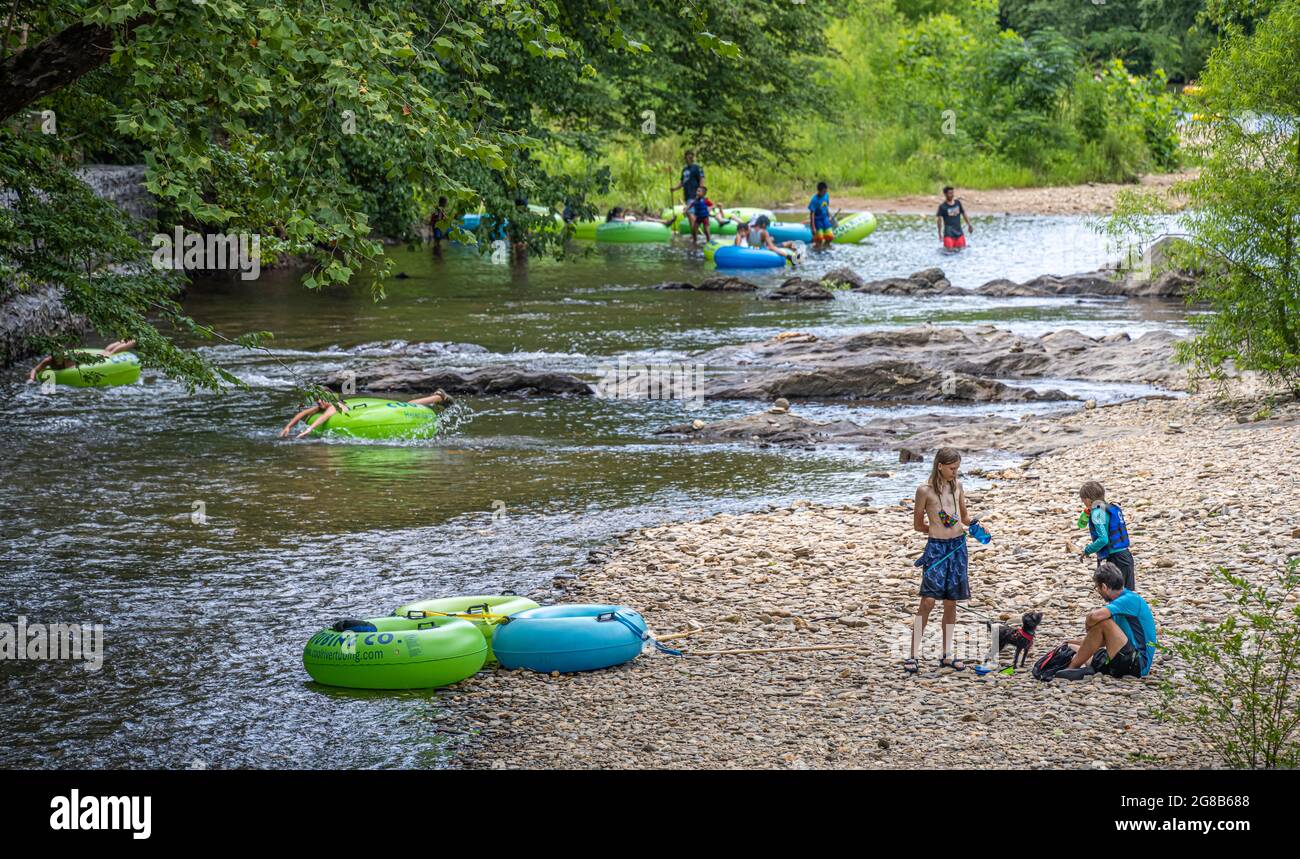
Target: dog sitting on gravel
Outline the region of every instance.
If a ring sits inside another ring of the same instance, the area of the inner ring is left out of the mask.
[[[1023,615],[1021,628],[1013,629],[1004,626],[1000,628],[999,645],[999,651],[1010,645],[1015,647],[1012,663],[1013,667],[1020,667],[1024,665],[1031,649],[1035,632],[1042,620],[1043,616],[1042,612],[1028,612]]]

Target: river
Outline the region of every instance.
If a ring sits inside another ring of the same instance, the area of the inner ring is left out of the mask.
[[[448,689],[438,693],[366,693],[322,688],[309,681],[299,659],[306,637],[339,616],[382,614],[413,598],[514,589],[532,593],[582,569],[588,552],[631,527],[809,499],[830,503],[909,497],[925,466],[900,466],[890,453],[831,448],[812,450],[682,444],[652,434],[667,423],[752,414],[758,403],[460,397],[437,439],[413,443],[281,442],[275,434],[302,399],[294,386],[349,363],[417,352],[430,362],[463,368],[506,362],[593,376],[620,356],[635,364],[682,361],[701,350],[797,330],[829,335],[885,326],[994,324],[1027,334],[1069,327],[1092,334],[1183,327],[1183,309],[1169,304],[1076,299],[913,299],[840,294],[834,302],[771,302],[751,295],[654,290],[664,280],[698,280],[708,273],[698,252],[678,245],[601,247],[566,258],[499,266],[465,248],[390,251],[397,268],[380,303],[364,289],[305,290],[289,270],[266,270],[258,281],[198,280],[184,301],[187,312],[229,338],[253,329],[275,332],[266,351],[190,342],[249,387],[196,395],[149,370],[135,387],[43,393],[13,370],[3,379],[0,618],[104,624],[107,656],[98,673],[71,662],[0,662],[0,767],[420,767],[449,765],[464,737],[439,729]],[[886,217],[868,241],[809,261],[808,277],[845,264],[873,279],[941,265],[956,286],[1090,270],[1115,255],[1081,218],[978,218],[970,250],[956,257],[938,253],[932,218]],[[799,404],[800,415],[862,420],[911,411],[1042,412],[1059,406],[934,407]],[[1141,395],[1143,386],[1042,382],[1106,402]],[[974,457],[966,465],[1012,461]],[[753,277],[773,286],[781,275]]]

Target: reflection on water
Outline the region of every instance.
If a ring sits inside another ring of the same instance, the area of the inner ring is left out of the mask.
[[[198,282],[186,300],[187,311],[227,336],[268,328],[277,335],[267,353],[203,344],[208,355],[238,375],[249,389],[192,395],[151,373],[136,387],[47,393],[6,379],[0,494],[0,622],[17,618],[106,624],[106,663],[96,675],[68,663],[0,663],[0,716],[7,728],[0,766],[346,767],[439,765],[462,738],[443,731],[440,693],[367,693],[324,689],[308,681],[298,659],[307,636],[339,615],[380,613],[417,598],[511,588],[525,593],[584,566],[587,552],[630,527],[805,499],[833,502],[909,497],[925,466],[900,466],[886,453],[678,444],[653,435],[664,424],[748,415],[754,403],[460,398],[438,439],[406,443],[277,440],[276,433],[300,401],[294,386],[354,362],[415,353],[425,364],[464,368],[505,362],[591,375],[620,354],[639,361],[679,361],[701,350],[799,329],[829,335],[891,325],[993,323],[1031,334],[1069,326],[1093,334],[1181,326],[1182,309],[1165,304],[1086,300],[927,300],[841,295],[831,303],[786,303],[743,295],[654,290],[664,280],[697,280],[709,273],[697,251],[679,243],[670,247],[602,247],[567,260],[498,267],[466,248],[394,253],[403,278],[387,282],[387,300],[377,303],[362,289],[307,292],[289,271],[266,271],[258,282]],[[977,243],[960,258],[938,254],[928,218],[886,218],[868,243],[813,257],[810,277],[845,263],[872,279],[941,264],[958,286],[1094,268],[1108,256],[1104,243],[1077,218],[1010,218],[977,220]],[[797,409],[811,418],[866,420],[929,411],[974,413],[971,408],[810,404]],[[1052,381],[1049,385],[1104,401],[1142,394],[1142,387]],[[1001,405],[978,410],[1016,415],[1026,407]],[[765,288],[778,284],[781,274],[754,273]]]

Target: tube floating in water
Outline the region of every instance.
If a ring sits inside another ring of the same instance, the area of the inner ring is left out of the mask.
[[[437,412],[429,406],[375,398],[349,398],[342,401],[350,410],[336,413],[314,431],[313,435],[323,434],[370,439],[396,439],[429,438],[437,433]]]
[[[596,242],[613,243],[654,243],[671,241],[672,231],[662,223],[651,221],[626,221],[617,220],[598,225],[594,234]]]
[[[133,384],[140,378],[141,366],[138,356],[130,351],[115,353],[100,362],[80,364],[60,369],[49,368],[42,371],[37,378],[42,382],[52,382],[57,386],[84,387],[103,387]],[[104,349],[78,349],[73,351],[73,355],[94,356],[104,356]]]
[[[877,227],[876,217],[870,212],[862,212],[840,220],[834,230],[834,243],[856,243],[871,234]]]
[[[718,245],[712,244],[705,249],[705,257],[713,262],[717,268],[738,269],[777,268],[786,266],[788,261],[787,256],[765,249],[739,247],[729,243]]]

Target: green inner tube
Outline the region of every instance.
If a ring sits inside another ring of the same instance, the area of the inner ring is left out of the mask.
[[[423,617],[425,612],[452,614],[510,615],[539,606],[534,601],[514,595],[487,595],[483,596],[468,596],[426,600],[404,605],[395,610],[394,615],[400,617]],[[496,628],[504,619],[500,617],[485,616],[464,618],[477,627],[488,645],[487,662],[497,661],[491,647]]]
[[[840,220],[835,228],[833,242],[838,243],[856,243],[871,234],[877,227],[876,217],[871,212],[862,212]]]
[[[706,260],[711,263],[714,261],[714,255],[719,248],[734,245],[734,240],[724,240],[715,238],[709,243],[705,245],[702,250]]]
[[[128,351],[117,353],[98,363],[79,365],[61,369],[45,369],[37,376],[41,382],[53,382],[56,386],[89,387],[120,386],[134,383],[140,378],[141,370],[140,359],[133,353]],[[73,351],[74,355],[97,356],[105,355],[103,349],[78,349]]]
[[[573,221],[574,232],[573,237],[579,240],[594,240],[598,229],[601,225],[601,222],[595,221]]]
[[[394,617],[367,618],[376,629],[372,632],[338,632],[325,628],[308,639],[303,652],[303,665],[312,679],[326,685],[360,689],[403,689],[434,688],[458,682],[476,673],[485,663],[487,647],[483,636],[473,624],[457,618],[432,617],[419,620]]]
[[[313,435],[322,433],[337,436],[371,439],[405,439],[430,438],[437,433],[437,413],[432,407],[378,398],[348,398],[343,401],[350,411],[336,413],[314,431]]]
[[[671,230],[661,223],[652,221],[613,221],[599,225],[595,231],[595,241],[607,243],[642,243],[667,242],[671,240]]]

